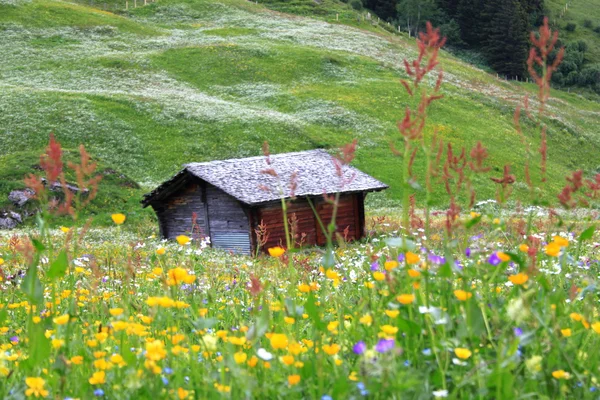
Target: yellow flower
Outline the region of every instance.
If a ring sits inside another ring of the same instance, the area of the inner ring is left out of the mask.
[[[394,260],[389,260],[391,261],[386,261],[384,264],[384,268],[388,271],[390,271],[398,267],[398,262]]]
[[[279,246],[275,246],[277,247],[272,247],[268,249],[270,256],[277,258],[281,257],[285,253],[285,249]]]
[[[183,400],[188,398],[189,394],[189,391],[186,390],[180,387],[179,387],[177,391],[177,395],[179,400]]]
[[[329,323],[327,327],[328,331],[332,332],[337,333],[337,328],[339,324],[339,321],[333,321]]]
[[[525,252],[525,253],[529,251],[529,246],[526,244],[521,244],[520,246],[519,244],[519,249],[521,252]]]
[[[398,296],[397,295],[396,299],[398,302],[404,305],[407,305],[413,303],[415,300],[415,296],[412,294],[402,294]]]
[[[472,353],[469,349],[463,348],[455,348],[454,351],[455,355],[459,358],[461,359],[465,359],[465,360],[471,357]]]
[[[419,277],[421,273],[419,271],[412,269],[407,270],[408,274],[411,278],[415,278]]]
[[[167,283],[169,286],[178,285],[184,283],[188,284],[193,283],[195,279],[195,275],[189,275],[186,269],[179,267],[175,267],[177,268],[170,269],[167,274]]]
[[[399,314],[399,310],[385,310],[385,314],[389,317],[392,318],[396,318]]]
[[[462,290],[455,290],[454,293],[455,297],[459,300],[461,301],[465,301],[471,298],[472,297],[472,293]]]
[[[63,233],[68,233],[70,230],[70,228],[63,226],[61,226],[60,229]]]
[[[0,265],[3,265],[5,262],[6,261],[2,258],[0,258]]]
[[[280,356],[280,361],[284,364],[288,366],[292,365],[294,362],[294,357],[291,355],[286,355],[281,357]]]
[[[249,361],[248,359],[247,365],[251,367],[251,368],[255,367],[258,362],[258,357],[254,356],[253,355],[250,359]]]
[[[384,333],[391,336],[391,335],[395,335],[398,331],[398,328],[390,325],[384,325],[379,328],[384,332]]]
[[[327,354],[332,356],[338,353],[340,349],[340,346],[337,344],[330,344],[332,345],[327,344],[322,346],[323,349]]]
[[[298,286],[298,290],[303,293],[307,293],[310,292],[311,289],[309,285],[304,283],[299,285]]]
[[[563,337],[570,337],[572,334],[572,330],[569,328],[565,328],[567,329],[562,329],[560,330]]]
[[[239,352],[234,353],[234,359],[237,364],[239,364],[244,363],[247,359],[247,354],[241,351]]]
[[[98,372],[94,372],[91,378],[89,378],[89,383],[92,385],[100,385],[105,383],[106,382],[105,378],[106,376],[104,371],[96,371]]]
[[[599,333],[600,335],[600,322],[596,322],[592,324],[591,325],[592,329],[597,333]]]
[[[503,262],[507,262],[511,260],[510,256],[507,254],[502,252],[498,252],[496,253],[499,259]]]
[[[583,317],[581,314],[575,313],[574,312],[570,314],[570,318],[575,321],[580,321],[584,318]]]
[[[559,256],[561,248],[560,245],[555,242],[548,243],[545,248],[545,252],[548,256],[555,257]]]
[[[42,377],[28,377],[24,380],[28,388],[25,392],[26,396],[44,397],[48,396],[49,392],[44,389],[45,381]]]
[[[270,342],[271,346],[275,349],[285,349],[288,345],[288,339],[286,335],[285,334],[281,334],[273,333],[270,338]]]
[[[114,364],[119,366],[123,366],[128,365],[120,354],[112,354],[110,358],[110,362]]]
[[[412,252],[407,252],[405,256],[407,264],[412,265],[412,264],[416,264],[420,262],[420,257],[419,255]]]
[[[565,370],[556,370],[552,372],[552,376],[556,379],[560,380],[561,379],[568,379],[570,378],[570,374],[569,373],[564,371]]]
[[[295,322],[295,318],[289,317],[285,316],[287,317],[284,317],[284,319],[285,323],[290,324],[294,324]]]
[[[109,313],[113,316],[118,316],[122,314],[124,310],[122,309],[124,308],[113,308],[109,310]]]
[[[191,241],[191,238],[185,235],[180,235],[176,237],[176,241],[182,246],[186,245],[187,244]]]
[[[381,281],[385,279],[385,274],[379,271],[375,271],[373,274],[373,278],[377,281]]]
[[[557,244],[558,246],[563,247],[568,247],[569,243],[570,242],[566,239],[558,235],[553,237],[553,242]]]
[[[53,321],[58,325],[64,325],[68,323],[69,321],[69,314],[64,314],[64,315],[54,318]]]
[[[373,320],[372,316],[370,314],[366,314],[360,318],[359,321],[362,324],[369,326],[372,324]]]
[[[81,365],[83,362],[83,357],[81,356],[73,356],[70,360],[70,362],[76,365]]]
[[[112,214],[111,218],[116,225],[120,225],[124,223],[126,219],[126,217],[124,214],[120,213],[115,213],[117,214]]]
[[[292,375],[288,376],[288,384],[291,386],[295,385],[299,383],[301,379],[300,375],[294,374],[296,375]]]
[[[160,255],[164,255],[166,251],[167,250],[163,247],[161,247],[156,250],[156,254]]]
[[[527,282],[529,278],[527,274],[523,273],[517,273],[519,274],[512,275],[508,277],[509,281],[516,285],[522,285],[526,282]]]
[[[160,340],[155,340],[146,344],[146,358],[151,361],[158,361],[166,357],[167,353],[164,347],[164,343]]]

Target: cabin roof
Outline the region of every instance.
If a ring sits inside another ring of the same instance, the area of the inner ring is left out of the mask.
[[[346,165],[342,166],[343,180],[338,175],[332,156],[323,149],[270,155],[268,164],[267,157],[263,156],[186,164],[180,172],[143,197],[142,203],[145,207],[162,198],[161,194],[168,190],[173,185],[190,175],[197,177],[217,187],[245,204],[252,205],[274,201],[284,198],[292,197],[291,182],[293,174],[296,174],[296,183],[295,196],[315,196],[323,194],[378,191],[387,189],[388,186],[356,168]],[[275,170],[277,177],[266,171]]]

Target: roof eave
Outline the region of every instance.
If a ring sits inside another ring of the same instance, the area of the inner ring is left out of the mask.
[[[347,191],[331,192],[327,192],[327,194],[338,194],[336,193],[345,194],[365,193],[374,192],[379,192],[387,189],[390,187],[384,183],[382,187],[373,188]],[[265,205],[270,203],[274,203],[278,202],[282,200],[282,198],[277,198],[256,202],[248,202],[240,200],[243,203],[247,205],[252,207]],[[314,198],[323,196],[323,192],[319,194],[307,194],[294,196],[295,198],[308,197]],[[287,200],[293,198],[289,196],[283,198],[283,200]]]

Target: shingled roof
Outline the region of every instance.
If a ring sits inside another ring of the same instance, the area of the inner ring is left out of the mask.
[[[342,184],[330,154],[323,150],[316,150],[270,155],[270,166],[265,156],[186,164],[184,169],[151,192],[145,195],[142,201],[144,207],[148,205],[173,184],[190,174],[207,182],[217,187],[240,201],[249,205],[253,205],[278,200],[282,197],[287,198],[291,197],[291,190],[290,183],[292,175],[296,173],[297,186],[295,192],[295,196],[314,196],[326,193],[339,193],[378,191],[388,188],[385,184],[351,166],[343,166],[345,184]],[[270,168],[277,172],[277,177],[264,172]]]

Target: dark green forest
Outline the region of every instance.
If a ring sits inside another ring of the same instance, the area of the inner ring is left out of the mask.
[[[423,30],[426,22],[430,21],[439,28],[447,38],[450,49],[468,59],[467,61],[489,68],[505,78],[522,80],[528,78],[527,65],[530,32],[542,24],[544,16],[552,15],[544,0],[359,0],[350,0],[350,5],[356,9],[366,8],[372,11],[381,19],[391,23],[413,36]],[[557,43],[557,48],[566,47],[565,58],[559,69],[552,78],[555,86],[564,88],[574,86],[590,89],[600,94],[600,64],[586,62],[586,55],[589,45],[587,41],[579,39]],[[564,26],[553,26],[554,29],[570,31],[577,28],[575,24],[569,23]]]

